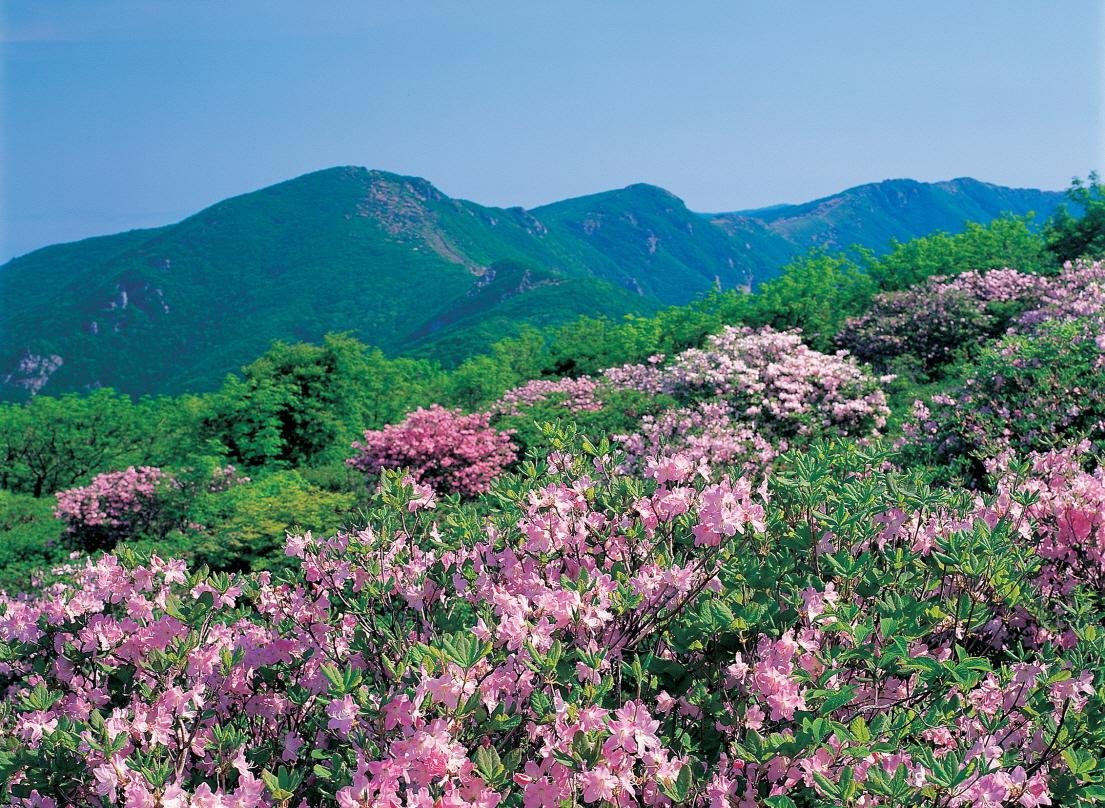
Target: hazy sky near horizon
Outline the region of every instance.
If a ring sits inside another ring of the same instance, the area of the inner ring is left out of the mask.
[[[1073,176],[1105,168],[1105,2],[1082,0],[1051,4],[1019,0],[935,0],[906,4],[872,0],[749,2],[304,2],[124,0],[3,0],[0,11],[0,261],[50,243],[173,222],[219,200],[327,166],[353,164],[424,176],[448,194],[491,205],[533,205],[639,182],[661,184],[699,211],[733,210],[817,198],[856,184],[893,177],[938,180],[967,175],[1000,184],[1062,189]]]

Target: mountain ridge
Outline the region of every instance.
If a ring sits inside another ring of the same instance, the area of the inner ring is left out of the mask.
[[[1034,210],[1042,219],[1051,214],[1064,198],[1062,192],[1002,186],[968,177],[927,183],[907,178],[897,178],[863,184],[803,203],[774,205],[762,208],[706,215],[715,223],[753,220],[763,225],[801,252],[813,247],[846,249],[857,243],[873,248],[871,241],[889,243],[892,239],[905,240],[916,236],[918,232],[950,229],[956,220],[986,222],[1006,212],[1021,214]],[[864,232],[849,224],[848,219],[865,226]],[[949,210],[949,203],[954,197],[956,205]]]
[[[446,195],[426,179],[356,166],[335,166],[222,200],[176,223],[44,247],[0,265],[0,298],[20,304],[0,306],[0,398],[111,386],[134,395],[212,389],[225,375],[264,351],[272,340],[316,340],[329,331],[348,331],[391,354],[415,352],[451,363],[527,324],[549,325],[582,315],[609,316],[656,311],[659,306],[684,303],[713,288],[749,288],[810,247],[849,247],[849,238],[874,249],[885,248],[891,239],[961,228],[967,220],[989,220],[1003,211],[1048,215],[1063,199],[1062,193],[1008,188],[965,178],[936,183],[899,180],[867,184],[807,203],[720,214],[696,214],[668,190],[644,182],[525,209],[492,207]],[[482,280],[497,266],[500,279]]]

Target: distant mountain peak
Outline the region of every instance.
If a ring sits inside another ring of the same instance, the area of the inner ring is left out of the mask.
[[[589,205],[598,208],[612,204],[619,205],[628,203],[639,204],[645,202],[685,210],[686,206],[682,199],[664,188],[646,183],[634,183],[619,189],[613,189],[571,198],[541,206],[530,211],[538,216],[540,211],[567,206],[579,207]]]

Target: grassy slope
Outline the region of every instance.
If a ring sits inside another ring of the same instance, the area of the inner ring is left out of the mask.
[[[510,262],[495,265],[496,273],[492,283],[448,307],[422,323],[410,333],[405,353],[435,359],[446,365],[453,365],[473,354],[478,346],[485,346],[498,339],[518,333],[524,323],[540,327],[563,323],[582,314],[617,318],[628,313],[651,314],[661,306],[654,298],[637,295],[596,278],[572,276],[548,271],[538,271]]]

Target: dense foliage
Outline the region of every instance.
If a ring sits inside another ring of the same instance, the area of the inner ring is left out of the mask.
[[[1105,333],[1099,312],[1105,307],[1105,267],[1099,263],[1072,265],[1050,283],[1039,308],[1025,312],[1012,332],[984,347],[954,387],[914,403],[911,420],[904,427],[914,456],[930,464],[946,464],[963,473],[978,475],[982,460],[1011,449],[1021,452],[1073,446],[1086,439],[1105,447]]]
[[[1091,172],[1086,182],[1076,177],[1068,194],[1069,199],[1077,211],[1077,216],[1066,206],[1061,207],[1046,228],[1047,248],[1060,262],[1073,261],[1079,259],[1105,256],[1105,189],[1096,173]]]
[[[214,394],[133,402],[108,391],[0,409],[6,465],[0,484],[0,796],[5,804],[161,807],[691,805],[789,808],[894,805],[1000,808],[1105,802],[1105,576],[1105,267],[1097,256],[1060,265],[1050,258],[1062,217],[1039,236],[1013,218],[900,246],[883,258],[810,254],[754,295],[720,292],[655,315],[523,331],[449,371],[420,360],[391,360],[343,335],[317,345],[277,345]]]

